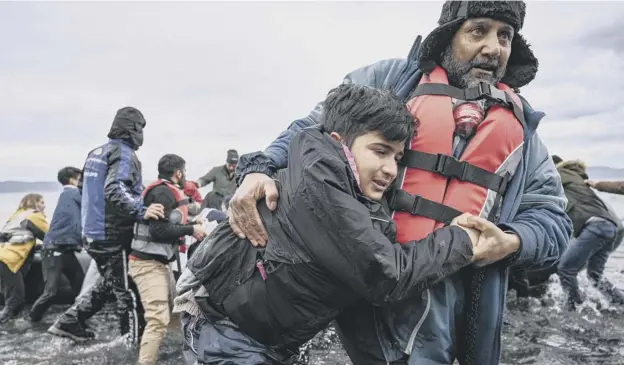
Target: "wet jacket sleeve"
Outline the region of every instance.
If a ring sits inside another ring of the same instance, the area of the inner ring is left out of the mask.
[[[142,219],[146,209],[141,198],[134,193],[132,187],[137,183],[133,177],[133,172],[136,173],[134,159],[134,154],[132,149],[120,147],[113,150],[109,158],[109,163],[108,172],[106,178],[104,192],[106,201],[112,203],[117,209],[117,211],[128,216]]]
[[[27,219],[22,223],[23,226],[31,232],[32,232],[35,237],[43,242],[45,235],[49,229],[49,224],[44,215],[40,213],[34,213]]]
[[[441,228],[421,240],[402,245],[391,241],[373,226],[368,209],[355,198],[343,162],[334,157],[326,157],[318,160],[309,166],[304,167],[302,189],[298,195],[306,202],[305,207],[294,212],[292,220],[297,232],[305,242],[305,246],[314,260],[364,298],[377,305],[400,300],[417,294],[431,284],[469,264],[472,256],[472,243],[466,232],[455,226]]]
[[[197,182],[201,188],[215,181],[217,172],[216,168],[212,168],[209,172],[200,178],[199,178]]]
[[[572,223],[565,211],[567,202],[560,177],[546,147],[536,133],[527,145],[527,165],[525,189],[520,198],[518,213],[512,222],[501,226],[502,229],[512,231],[519,236],[521,243],[519,251],[508,260],[515,266],[520,266],[530,268],[546,268],[556,264],[567,247],[572,233]]]
[[[595,186],[596,189],[602,192],[604,192],[614,194],[620,194],[624,195],[624,181],[604,181],[600,182],[597,182]]]
[[[237,180],[240,183],[246,174],[257,172],[263,173],[270,176],[276,171],[287,166],[288,147],[293,136],[302,129],[318,124],[323,113],[323,105],[320,101],[309,114],[308,116],[296,120],[284,131],[266,148],[264,152],[255,152],[244,155],[240,157],[236,170]],[[407,62],[402,59],[388,59],[358,69],[346,75],[342,82],[345,84],[353,84],[364,85],[380,89],[391,89],[397,81]]]
[[[149,220],[149,234],[158,242],[172,242],[180,237],[193,234],[193,229],[192,225],[184,224],[178,224],[172,223],[167,219],[176,205],[176,200],[171,191],[166,186],[162,185],[156,187],[149,191],[145,199],[146,204],[158,203],[163,205],[164,211],[165,219],[154,220],[152,219]]]

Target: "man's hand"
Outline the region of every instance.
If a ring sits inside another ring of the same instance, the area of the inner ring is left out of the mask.
[[[267,206],[271,210],[275,210],[277,206],[278,192],[275,181],[265,174],[259,173],[253,173],[246,176],[240,186],[236,191],[230,202],[229,211],[229,222],[235,234],[242,238],[248,238],[255,247],[260,246],[264,247],[268,239],[268,234],[265,229],[256,206],[258,200],[265,198]]]
[[[157,203],[153,203],[147,208],[145,212],[144,217],[145,220],[150,219],[158,220],[159,219],[164,218],[164,209],[163,205]]]
[[[592,188],[596,188],[596,186],[597,182],[592,180],[585,180],[585,183]]]
[[[517,235],[504,232],[493,223],[483,218],[474,216],[469,216],[461,215],[456,223],[461,226],[478,230],[481,234],[476,245],[473,250],[473,262],[476,262],[478,266],[484,266],[500,260],[518,251],[520,247],[520,239]]]
[[[193,225],[193,237],[198,241],[202,241],[207,235],[207,233],[202,224],[197,224]]]
[[[475,246],[476,246],[481,235],[481,232],[473,228],[465,227],[458,224],[458,222],[460,218],[465,220],[466,218],[471,217],[473,216],[469,213],[465,213],[460,216],[455,218],[451,223],[450,225],[452,225],[457,226],[465,231],[469,236],[472,242],[473,249],[473,251]]]
[[[205,218],[201,216],[197,216],[193,218],[192,222],[193,222],[200,225],[206,225],[208,222],[209,221]]]

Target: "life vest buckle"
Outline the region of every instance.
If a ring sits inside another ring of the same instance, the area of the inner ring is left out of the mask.
[[[508,105],[507,94],[503,91],[488,83],[484,82],[479,82],[477,88],[479,95],[479,99],[483,98],[506,106]]]
[[[454,177],[463,180],[465,179],[466,169],[466,164],[456,159],[455,157],[443,154],[438,154],[434,172],[440,175],[447,177]]]

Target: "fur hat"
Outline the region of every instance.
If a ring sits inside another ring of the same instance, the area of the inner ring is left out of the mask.
[[[506,72],[501,81],[512,88],[520,88],[533,80],[538,70],[538,62],[528,44],[519,32],[522,28],[527,7],[523,1],[447,1],[443,4],[441,15],[438,21],[439,26],[426,37],[421,46],[418,59],[420,65],[434,62],[438,65],[441,61],[441,56],[464,21],[470,18],[477,18],[482,17],[489,18],[504,22],[512,26],[515,32],[511,45],[511,53],[507,65]]]

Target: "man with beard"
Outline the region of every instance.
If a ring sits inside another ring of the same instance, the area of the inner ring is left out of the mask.
[[[174,288],[170,288],[171,274],[168,264],[175,260],[179,245],[183,244],[185,236],[192,236],[201,241],[207,234],[201,221],[188,223],[189,207],[190,198],[182,191],[185,181],[185,160],[175,154],[166,154],[158,161],[158,179],[143,191],[144,204],[162,204],[166,219],[143,221],[135,223],[135,233],[129,258],[129,273],[137,286],[145,312],[146,327],[142,337],[138,364],[143,365],[155,365],[158,358],[158,351],[166,332],[170,320],[169,293]]]
[[[81,200],[82,234],[87,251],[96,263],[98,271],[102,277],[89,292],[64,313],[57,320],[47,331],[51,334],[70,338],[76,341],[84,341],[95,337],[94,333],[88,329],[86,321],[101,310],[110,297],[114,296],[120,323],[121,335],[128,335],[129,342],[137,342],[144,324],[142,312],[135,285],[128,277],[127,266],[128,254],[133,236],[133,226],[137,220],[163,218],[162,206],[154,203],[146,209],[141,194],[143,188],[140,162],[135,152],[143,145],[143,130],[147,124],[143,115],[138,109],[131,107],[124,107],[117,112],[108,135],[109,141],[89,152],[84,166],[81,184],[82,196]]]
[[[402,243],[421,238],[447,224],[462,213],[470,213],[488,220],[460,220],[459,224],[489,233],[488,243],[495,243],[486,258],[450,276],[440,269],[446,280],[424,290],[421,297],[378,308],[365,303],[346,309],[337,322],[345,348],[355,364],[409,363],[423,365],[452,364],[457,358],[462,365],[494,365],[499,363],[501,352],[501,333],[509,267],[548,269],[556,264],[568,243],[571,232],[571,222],[565,213],[566,201],[559,176],[545,146],[535,131],[544,114],[536,111],[514,91],[532,81],[539,65],[524,38],[518,33],[523,25],[526,9],[522,1],[446,1],[443,6],[438,26],[423,42],[418,38],[407,59],[384,60],[352,72],[342,81],[393,91],[407,103],[413,116],[420,124],[418,136],[413,139],[402,161],[398,182],[386,197],[398,229],[397,238]],[[241,184],[230,204],[232,228],[241,237],[247,237],[255,245],[265,245],[268,238],[256,208],[256,201],[263,198],[273,211],[278,203],[276,184],[270,176],[287,164],[288,145],[295,134],[305,128],[319,123],[323,115],[322,105],[318,105],[307,117],[297,120],[264,151],[241,156],[237,170]]]

